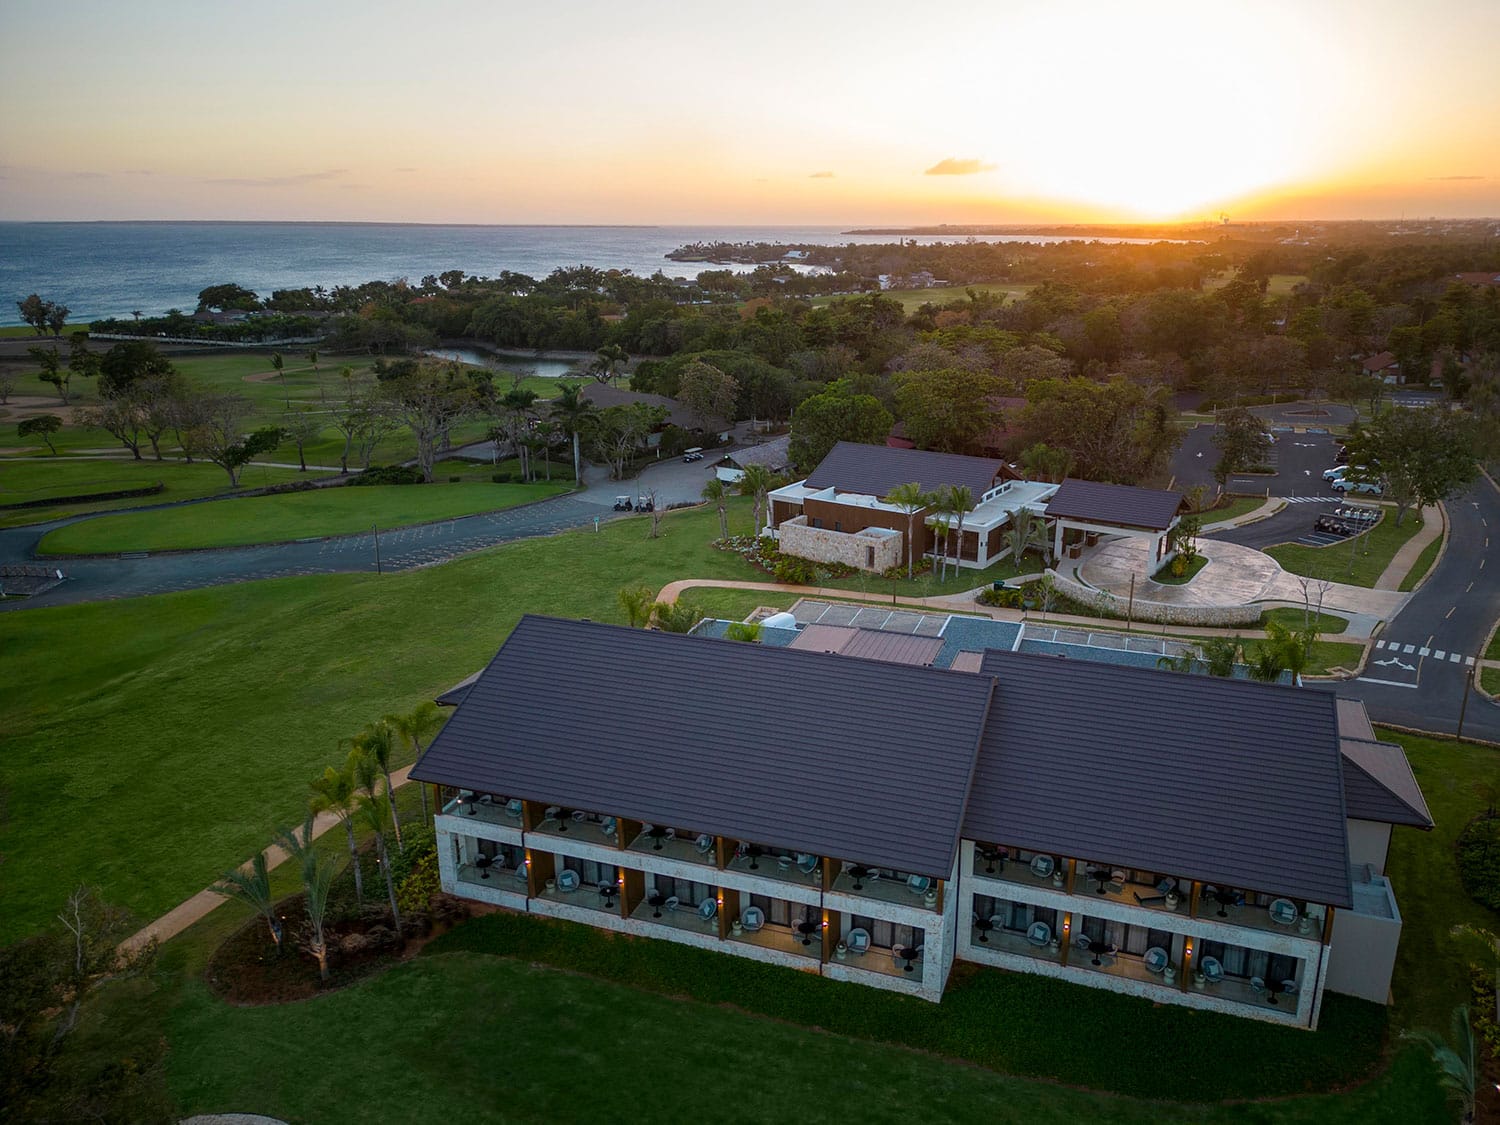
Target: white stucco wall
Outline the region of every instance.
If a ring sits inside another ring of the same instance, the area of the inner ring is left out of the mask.
[[[1350,863],[1354,865],[1369,864],[1377,874],[1384,874],[1392,825],[1350,818],[1347,822]]]
[[[1402,929],[1402,919],[1388,883],[1381,879],[1390,917],[1381,917],[1345,909],[1334,914],[1332,939],[1326,974],[1326,988],[1384,1005],[1389,1001],[1390,985]]]

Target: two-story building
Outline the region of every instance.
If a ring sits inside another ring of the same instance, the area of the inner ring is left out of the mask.
[[[1431,825],[1400,749],[1375,742],[1359,706],[1325,693],[990,649],[973,672],[927,666],[928,653],[886,651],[844,636],[779,647],[526,616],[411,772],[442,790],[436,822],[443,889],[476,900],[938,999],[957,960],[1041,973],[1170,1002],[1312,1028],[1327,987],[1384,1000],[1401,925],[1384,871],[1383,831],[1393,824]],[[581,665],[610,669],[610,691],[581,691],[554,669]]]

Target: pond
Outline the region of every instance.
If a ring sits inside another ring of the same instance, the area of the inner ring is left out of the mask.
[[[581,359],[539,357],[531,353],[509,353],[482,351],[476,348],[431,348],[423,353],[434,358],[452,360],[471,365],[511,372],[527,371],[543,378],[556,378],[581,375],[580,368],[588,361]]]

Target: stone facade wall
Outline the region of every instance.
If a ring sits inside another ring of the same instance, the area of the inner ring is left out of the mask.
[[[784,553],[820,562],[841,563],[863,570],[880,572],[903,563],[903,537],[900,533],[889,535],[852,534],[808,526],[806,516],[799,516],[781,523],[778,529],[779,547]],[[873,548],[873,565],[870,564],[869,548]]]

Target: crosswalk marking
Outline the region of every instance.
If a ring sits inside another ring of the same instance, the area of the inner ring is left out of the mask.
[[[1289,503],[1339,503],[1343,501],[1340,497],[1310,496],[1290,496],[1276,498]]]
[[[1428,647],[1423,647],[1418,650],[1418,655],[1419,655],[1425,658],[1431,653]]]
[[[1475,660],[1472,656],[1466,658],[1465,663],[1466,666],[1471,667],[1475,665]]]
[[[1450,662],[1457,663],[1461,661],[1461,654],[1455,652],[1450,654],[1449,658]]]
[[[1440,661],[1445,658],[1445,654],[1444,650],[1436,650],[1433,654],[1434,659]]]
[[[1411,654],[1414,650],[1415,646],[1411,644],[1406,644],[1402,650],[1402,654]]]
[[[1385,641],[1383,639],[1375,641],[1375,645],[1376,649],[1383,649],[1385,646]]]

